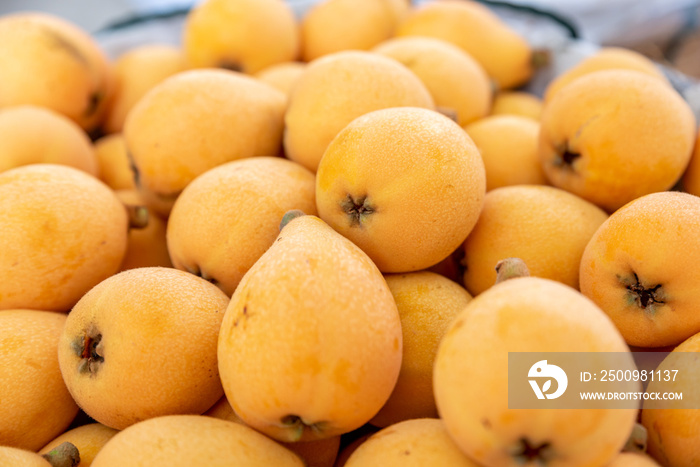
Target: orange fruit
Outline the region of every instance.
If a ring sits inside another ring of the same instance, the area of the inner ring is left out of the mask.
[[[438,416],[433,393],[433,364],[439,343],[454,318],[472,298],[463,287],[433,272],[413,272],[415,273],[386,275],[385,278],[399,311],[403,340],[403,352],[401,368],[397,382],[391,395],[380,411],[369,422],[376,426],[385,427],[404,420]]]
[[[657,378],[649,383],[647,393],[662,392],[682,393],[683,399],[668,401],[644,400],[641,419],[648,432],[648,453],[664,467],[691,467],[700,464],[700,410],[697,410],[700,399],[700,376],[697,356],[700,351],[700,332],[688,338],[674,349],[655,370]]]
[[[616,47],[604,47],[593,54],[582,60],[573,67],[556,76],[553,80],[549,82],[545,90],[544,97],[545,102],[549,101],[564,87],[578,78],[590,73],[603,70],[618,69],[632,70],[644,73],[659,80],[664,83],[670,86],[670,84],[662,72],[651,59],[638,52],[626,48]]]
[[[246,274],[231,298],[220,330],[218,350],[219,369],[226,396],[234,411],[246,424],[275,439],[282,441],[307,441],[332,437],[349,432],[365,424],[386,402],[397,380],[401,363],[402,341],[400,321],[396,305],[381,273],[359,248],[333,230],[317,217],[306,215],[288,221],[273,244]]]
[[[126,210],[112,190],[91,175],[68,166],[53,164],[31,164],[0,173],[0,242],[3,246],[0,250],[0,309],[21,308],[67,311],[92,287],[117,271],[126,251],[128,222]]]
[[[2,370],[2,385],[0,385],[0,421],[0,444],[34,451],[40,448],[67,428],[79,410],[63,381],[58,365],[57,352],[58,343],[66,318],[65,314],[45,311],[23,310],[2,310],[0,314],[0,366]]]
[[[462,467],[478,467],[476,463],[462,453],[449,436],[441,420],[434,418],[418,418],[400,422],[387,427],[372,435],[359,446],[350,456],[344,466],[349,467],[369,467],[373,466],[394,467],[419,467],[431,465]]]
[[[188,15],[183,30],[183,49],[190,64],[197,68],[220,67],[252,74],[274,64],[295,60],[299,53],[299,27],[288,2],[277,0],[207,0],[199,3]]]
[[[316,3],[305,13],[301,21],[300,27],[302,46],[302,59],[308,62],[325,55],[347,50],[369,50],[376,45],[390,38],[393,34],[400,19],[392,4],[399,5],[400,2],[391,0],[325,0]]]
[[[114,88],[111,64],[93,37],[75,25],[56,16],[37,12],[21,12],[0,17],[0,67],[3,71],[0,81],[0,107],[23,105],[34,105],[48,108],[69,118],[86,130],[91,130],[98,126],[104,116],[107,101]]]
[[[487,467],[502,467],[528,465],[547,465],[552,467],[603,466],[612,460],[625,444],[637,418],[637,410],[616,405],[597,409],[546,408],[530,409],[509,408],[509,352],[609,352],[601,355],[601,368],[609,367],[614,360],[620,369],[620,357],[613,359],[610,353],[624,353],[627,367],[634,368],[633,358],[621,335],[607,316],[592,302],[575,290],[558,282],[536,277],[518,277],[495,285],[473,299],[456,318],[440,344],[435,362],[434,387],[438,411],[452,440],[478,464]]]
[[[168,78],[156,86],[140,100],[128,115],[124,128],[124,136],[134,168],[137,186],[144,193],[149,205],[166,215],[182,189],[197,176],[221,164],[246,157],[277,155],[280,149],[286,98],[283,93],[251,77],[225,70],[200,69],[182,72]],[[164,205],[149,202],[153,196]]]
[[[686,193],[664,192],[647,195],[631,202],[614,213],[597,230],[583,252],[580,269],[580,290],[605,311],[620,330],[628,344],[641,347],[657,347],[677,344],[700,331],[700,317],[696,312],[696,304],[700,291],[700,275],[694,265],[700,258],[700,238],[696,233],[700,220],[700,198]]]
[[[534,119],[539,122],[543,107],[542,100],[537,96],[528,92],[520,91],[502,91],[495,94],[491,110],[491,115],[517,115]]]
[[[134,173],[132,170],[124,138],[120,132],[102,137],[95,141],[94,146],[94,150],[99,166],[100,179],[105,182],[108,186],[114,190],[126,190],[135,189]]]
[[[216,345],[220,325],[228,300],[226,295],[207,281],[185,272],[169,268],[138,268],[119,273],[100,283],[83,296],[69,314],[60,339],[58,354],[61,372],[70,392],[78,404],[90,417],[111,428],[122,429],[141,420],[169,414],[201,414],[215,403],[223,393],[217,370]]]
[[[517,257],[524,260],[533,276],[548,278],[578,289],[580,259],[589,241],[599,227],[607,218],[607,214],[596,206],[570,193],[553,187],[530,185],[520,185],[494,189],[487,193],[484,200],[484,206],[478,221],[464,243],[464,283],[467,290],[474,295],[478,295],[493,285],[496,279],[495,266],[499,260],[510,257]]]
[[[532,58],[532,51],[527,41],[511,27],[504,22],[487,7],[476,2],[456,0],[436,2],[428,2],[412,10],[398,27],[396,36],[427,36],[445,40],[459,46],[479,62],[492,79],[499,90],[514,88],[528,81],[533,73]]]
[[[173,467],[188,467],[196,465],[205,465],[211,467],[222,467],[234,465],[244,467],[269,466],[290,467],[301,467],[305,464],[293,453],[261,434],[248,427],[240,424],[199,415],[168,415],[154,418],[137,423],[116,434],[98,453],[93,462],[92,467],[141,466],[150,466],[167,465]]]
[[[514,115],[494,115],[476,121],[467,125],[465,129],[477,147],[483,159],[486,172],[486,191],[505,186],[531,184],[543,185],[549,183],[541,165],[538,154],[538,137],[540,127],[539,123],[530,118]]]
[[[272,244],[279,233],[279,223],[286,211],[300,209],[309,214],[315,214],[315,176],[299,164],[280,158],[260,157],[243,159],[219,166],[201,175],[188,185],[176,202],[169,218],[167,230],[167,245],[175,267],[205,278],[218,286],[230,297],[243,276]]]
[[[682,175],[690,159],[696,134],[696,122],[691,108],[677,92],[659,79],[637,71],[616,69],[594,72],[581,77],[562,89],[548,102],[543,111],[538,152],[548,178],[553,185],[576,194],[611,212],[637,197],[671,188]]]
[[[299,79],[305,70],[307,65],[301,62],[283,62],[265,68],[254,75],[258,79],[278,89],[290,97],[293,89]]]
[[[186,69],[187,65],[183,52],[178,48],[169,45],[159,44],[145,44],[129,49],[118,57],[114,64],[115,91],[108,103],[107,113],[102,128],[108,133],[116,133],[122,131],[126,116],[133,106],[153,87],[168,77]]]
[[[94,176],[99,175],[99,165],[91,142],[81,127],[66,117],[47,108],[28,105],[23,106],[0,108],[0,172],[16,167],[36,163],[50,163],[66,165],[82,170]]]
[[[462,126],[487,115],[490,109],[492,97],[491,83],[488,76],[480,64],[460,48],[446,41],[428,37],[401,37],[385,41],[371,50],[399,61],[419,77],[431,94],[439,111],[455,119],[458,124]]]
[[[296,85],[289,102],[285,117],[284,149],[287,157],[315,172],[326,149],[335,136],[354,119],[374,110],[406,106],[434,108],[433,100],[429,92],[417,76],[395,60],[374,53],[359,51],[344,51],[325,56],[310,63]]]
[[[38,451],[41,455],[49,452],[64,442],[69,442],[76,446],[80,455],[80,463],[75,467],[89,467],[99,451],[118,431],[98,423],[91,423],[71,429],[60,435]]]
[[[369,113],[355,120],[342,130],[328,147],[319,166],[316,181],[316,201],[320,217],[336,230],[359,246],[383,272],[408,272],[423,269],[442,261],[462,243],[475,224],[482,208],[485,189],[485,176],[483,163],[476,147],[461,127],[447,117],[431,110],[415,108],[390,108]]]

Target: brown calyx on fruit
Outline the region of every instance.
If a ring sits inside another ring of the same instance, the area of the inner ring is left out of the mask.
[[[92,375],[96,374],[99,369],[100,365],[104,362],[102,336],[94,326],[84,332],[84,334],[72,342],[71,347],[80,359],[78,370],[81,373],[88,373]]]
[[[647,447],[648,435],[647,429],[640,423],[636,423],[628,440],[623,449],[624,452],[642,453],[646,452]]]
[[[571,151],[567,144],[563,144],[557,148],[553,162],[554,165],[561,168],[564,168],[573,170],[573,166],[576,160],[581,157],[581,154],[576,152]]]
[[[454,109],[449,107],[441,106],[436,106],[436,111],[449,118],[456,123],[458,123],[458,112]]]
[[[100,91],[93,91],[88,97],[88,103],[84,112],[83,111],[83,116],[87,118],[93,115],[98,109],[105,95]]]
[[[70,442],[64,442],[42,456],[45,459],[54,467],[72,467],[77,466],[80,462],[80,456],[78,448]]]
[[[665,305],[665,295],[661,284],[657,284],[653,286],[645,286],[640,280],[637,274],[633,271],[632,276],[627,276],[624,278],[618,278],[622,284],[627,290],[627,298],[629,304],[634,304],[645,311],[653,313],[661,306]]]
[[[285,416],[280,419],[282,426],[289,429],[289,436],[286,442],[295,442],[301,440],[306,429],[318,433],[323,432],[326,424],[325,422],[317,422],[313,423],[305,420],[297,415],[291,414]]]
[[[149,213],[148,209],[144,206],[140,205],[134,205],[124,204],[127,211],[129,223],[129,229],[142,229],[148,227],[149,217]]]
[[[505,258],[497,263],[495,268],[497,275],[496,284],[503,282],[510,279],[525,277],[529,277],[530,275],[529,269],[523,260],[519,258]]]
[[[348,215],[351,226],[362,226],[366,216],[370,215],[375,212],[375,208],[369,201],[367,195],[356,198],[349,194],[340,204],[342,210]]]
[[[307,215],[303,211],[296,209],[292,210],[286,212],[283,216],[279,226],[280,231],[290,222],[294,219]]]
[[[546,442],[542,443],[534,443],[523,436],[511,449],[510,454],[519,465],[536,465],[545,466],[555,457],[553,449],[550,443]]]
[[[224,69],[232,71],[237,72],[243,73],[244,71],[243,66],[239,62],[227,59],[223,59],[218,62],[218,67]]]

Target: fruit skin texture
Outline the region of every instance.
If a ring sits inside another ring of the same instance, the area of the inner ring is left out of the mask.
[[[248,427],[236,423],[199,415],[169,415],[146,420],[131,426],[115,435],[95,457],[92,467],[113,467],[122,466],[145,467],[163,465],[175,467],[188,467],[198,465],[214,467],[236,466],[245,467],[271,466],[288,467],[303,467],[304,463],[293,453]]]
[[[133,106],[153,87],[168,77],[187,69],[187,64],[182,51],[175,47],[169,45],[153,44],[148,44],[135,47],[120,55],[114,64],[115,91],[111,96],[103,125],[103,129],[108,133],[116,133],[122,131],[126,116]]]
[[[61,337],[58,353],[61,372],[71,394],[81,408],[96,421],[116,429],[122,429],[141,420],[168,414],[203,413],[224,394],[217,373],[216,349],[219,327],[229,298],[217,288],[203,279],[184,272],[168,268],[138,268],[119,273],[100,283],[81,298],[69,315]],[[86,347],[91,361],[81,358]]]
[[[69,442],[78,448],[80,455],[80,463],[75,467],[89,467],[99,451],[118,431],[98,423],[90,423],[90,424],[79,426],[62,434],[39,450],[39,454],[45,454],[64,442]]]
[[[167,247],[166,232],[166,221],[149,210],[147,225],[143,228],[130,228],[128,232],[127,249],[120,267],[120,271],[141,267],[173,267]],[[126,206],[145,206],[145,201],[139,192],[135,190],[118,190],[114,192]]]
[[[398,380],[389,399],[370,422],[376,426],[385,427],[404,420],[438,416],[433,391],[433,364],[439,343],[454,318],[467,304],[472,298],[463,287],[435,273],[422,271],[408,274],[394,274],[385,276],[386,281],[396,302],[401,321],[403,344],[402,365]]]
[[[2,310],[0,314],[0,365],[3,369],[0,378],[0,411],[3,415],[0,419],[0,444],[34,451],[65,430],[78,412],[78,408],[68,391],[61,376],[56,355],[58,341],[66,319],[65,314],[46,311],[24,310]]]
[[[183,31],[183,49],[190,65],[197,68],[220,67],[251,74],[255,73],[273,64],[296,60],[300,47],[299,28],[293,13],[287,2],[276,0],[206,0],[189,13]]]
[[[541,99],[535,95],[526,92],[516,91],[503,91],[495,94],[491,110],[491,115],[516,115],[531,118],[539,122],[543,108],[543,104]]]
[[[307,215],[292,219],[282,230],[276,241],[245,275],[232,297],[221,327],[218,349],[219,369],[226,396],[236,413],[245,423],[271,437],[283,441],[306,441],[331,437],[351,431],[365,424],[386,402],[396,382],[401,364],[402,346],[401,326],[396,305],[380,272],[367,256],[351,242],[335,232],[317,217]]]
[[[301,164],[314,173],[328,145],[338,133],[354,119],[372,111],[386,108],[411,106],[433,109],[434,103],[430,93],[415,74],[394,60],[374,53],[357,51],[345,51],[328,55],[312,62],[297,83],[285,115],[284,149],[288,158]]]
[[[644,402],[641,420],[648,433],[648,453],[665,467],[694,467],[700,462],[700,409],[673,408],[678,405],[696,408],[700,385],[700,375],[697,370],[697,352],[700,352],[700,332],[690,337],[674,349],[658,367],[663,374],[665,369],[678,370],[679,378],[674,382],[658,382],[650,383],[647,392],[682,392],[684,401],[664,401],[663,405],[668,408],[657,408],[652,406],[663,403],[654,401],[653,403]],[[695,358],[686,355],[681,360],[677,355],[682,352],[695,352]]]
[[[391,37],[398,23],[398,17],[391,4],[396,3],[389,0],[327,0],[317,3],[305,14],[301,22],[300,27],[302,42],[302,59],[308,62],[325,55],[346,50],[368,50]]]
[[[619,69],[599,71],[585,75],[565,87],[545,106],[542,117],[538,152],[547,176],[553,185],[570,191],[612,212],[631,200],[649,193],[667,190],[680,178],[689,162],[696,134],[695,118],[689,106],[676,91],[658,79],[639,72]]]
[[[0,446],[0,465],[7,466],[36,467],[51,467],[51,464],[45,459],[37,453],[27,450],[6,446]]]
[[[158,212],[169,211],[177,195],[197,176],[218,165],[245,157],[277,155],[280,148],[286,99],[283,93],[251,77],[230,71],[206,69],[186,71],[167,78],[143,97],[130,112],[125,123],[124,134],[128,150],[138,174],[137,184],[142,192],[149,193],[165,203],[165,208],[153,205]]]
[[[407,67],[420,78],[431,94],[438,109],[450,116],[455,114],[457,123],[462,126],[485,116],[489,113],[492,99],[491,83],[488,76],[480,64],[460,48],[446,41],[428,37],[402,37],[386,41],[378,45],[373,51],[397,60]]]
[[[23,105],[35,105],[49,108],[69,118],[86,130],[92,130],[100,123],[106,109],[106,101],[113,91],[113,78],[110,62],[92,37],[71,23],[52,15],[31,12],[6,15],[0,19],[0,67],[3,71],[0,81],[0,107]]]
[[[91,142],[81,127],[68,118],[49,109],[31,105],[0,108],[0,172],[16,167],[36,163],[50,163],[67,165],[84,171],[94,176],[99,175],[99,165]]]
[[[464,467],[478,467],[476,463],[463,454],[450,438],[441,420],[434,418],[418,418],[404,421],[394,424],[374,434],[361,444],[352,454],[344,465],[348,467],[369,467],[373,466],[394,467],[419,467],[433,465]]]
[[[601,225],[584,250],[580,268],[580,290],[605,311],[621,331],[628,344],[641,347],[658,347],[677,344],[700,331],[700,317],[697,312],[697,302],[700,295],[700,273],[695,265],[700,259],[700,238],[697,233],[700,228],[700,197],[678,192],[662,192],[644,196],[628,204],[614,213]]]
[[[489,191],[499,187],[525,184],[544,185],[549,183],[540,162],[537,150],[538,146],[539,123],[530,118],[513,115],[497,115],[483,118],[467,125],[465,129],[478,148],[484,162],[486,173],[486,190]]]
[[[588,299],[569,287],[548,279],[533,277],[521,277],[504,281],[475,297],[458,316],[441,342],[435,362],[434,387],[438,410],[451,437],[465,453],[480,465],[487,467],[523,465],[524,458],[515,454],[524,451],[524,440],[531,447],[540,447],[549,442],[549,447],[540,451],[538,459],[529,459],[533,466],[539,461],[551,467],[606,465],[622,448],[631,432],[637,416],[636,409],[553,409],[525,410],[508,408],[508,352],[630,352],[620,334],[606,315]],[[628,361],[633,365],[631,353]]]
[[[355,120],[340,132],[330,145],[322,160],[317,174],[316,201],[320,217],[336,230],[362,248],[383,272],[408,272],[423,269],[438,263],[452,253],[465,239],[475,224],[482,208],[485,189],[485,175],[483,163],[476,147],[462,128],[445,116],[430,110],[414,108],[394,108],[372,112]]]
[[[583,60],[573,67],[567,70],[556,77],[550,82],[545,90],[544,97],[544,101],[548,102],[564,87],[578,78],[587,74],[597,71],[615,69],[621,69],[638,71],[658,79],[662,82],[670,86],[670,84],[664,75],[650,59],[638,52],[627,49],[615,47],[603,47],[599,51]]]
[[[177,268],[191,272],[213,282],[230,297],[243,276],[273,243],[279,234],[279,223],[286,211],[298,209],[315,216],[315,175],[297,163],[280,158],[260,157],[243,159],[222,165],[210,170],[193,181],[176,201],[168,221],[167,234],[168,249]]]
[[[599,227],[608,217],[606,213],[596,206],[570,193],[553,187],[530,185],[520,185],[495,189],[487,193],[484,202],[484,207],[477,223],[464,243],[464,285],[470,293],[477,296],[496,282],[495,266],[499,260],[510,257],[517,257],[524,260],[533,276],[542,277],[558,281],[578,289],[581,257],[589,241]]]
[[[528,81],[533,73],[531,50],[528,42],[486,7],[475,2],[466,2],[458,0],[429,3],[413,9],[399,26],[396,33],[396,37],[411,36],[427,36],[445,40],[459,46],[479,62],[494,81],[499,90],[514,88]]]
[[[126,249],[128,220],[124,207],[114,193],[100,181],[85,172],[67,166],[52,164],[32,164],[0,173],[0,244],[4,246],[0,250],[0,309],[21,308],[67,311],[92,287],[118,270]]]

